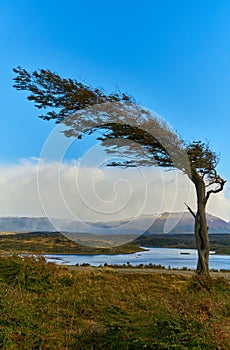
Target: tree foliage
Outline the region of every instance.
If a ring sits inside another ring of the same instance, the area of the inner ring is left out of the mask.
[[[61,122],[68,116],[77,111],[85,108],[91,105],[104,103],[105,102],[114,102],[118,101],[129,102],[134,101],[131,97],[124,93],[115,93],[107,94],[98,88],[94,88],[76,80],[68,78],[69,79],[62,78],[57,74],[48,70],[42,69],[31,73],[19,66],[19,67],[12,69],[17,76],[14,79],[14,88],[21,90],[30,91],[28,98],[29,101],[33,101],[35,105],[38,109],[45,109],[47,110],[46,114],[40,115],[39,117],[45,120],[49,120],[53,119],[57,122]]]

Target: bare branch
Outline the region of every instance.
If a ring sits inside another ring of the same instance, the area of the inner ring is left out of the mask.
[[[194,218],[196,218],[196,215],[190,207],[185,203],[185,204],[187,208]]]
[[[216,182],[218,185],[219,186],[215,189],[214,189],[207,191],[206,198],[205,196],[204,203],[206,204],[211,194],[215,194],[222,191],[226,182],[226,180],[224,180],[220,177],[218,176],[216,180]]]

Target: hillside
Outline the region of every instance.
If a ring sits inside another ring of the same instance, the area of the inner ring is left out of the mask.
[[[174,234],[193,233],[194,218],[193,218],[190,213],[165,213],[158,215],[146,215],[131,219],[125,219],[121,221],[101,222],[84,224],[79,221],[72,221],[57,219],[53,221],[57,223],[57,227],[54,227],[46,217],[37,217],[33,218],[27,217],[0,217],[0,232],[26,232],[39,231],[54,232],[58,230],[69,232],[88,233],[98,233],[96,234],[105,233],[116,233],[125,234],[130,233],[137,234],[151,234],[170,233]],[[230,223],[223,220],[210,214],[207,214],[209,233],[230,233]]]
[[[194,219],[190,213],[184,212],[186,213],[164,213],[159,216],[155,221],[151,227],[146,231],[146,234],[160,233],[164,232],[165,233],[172,233],[176,234],[187,233],[194,233]],[[209,227],[209,233],[230,233],[230,223],[223,220],[210,214],[207,214],[207,223]],[[172,231],[169,227],[173,227]]]

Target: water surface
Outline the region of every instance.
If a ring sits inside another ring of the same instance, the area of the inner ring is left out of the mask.
[[[190,269],[196,269],[197,260],[198,258],[197,254],[197,250],[193,249],[183,249],[161,248],[149,248],[143,247],[146,251],[129,254],[105,255],[64,255],[60,254],[50,255],[45,255],[47,261],[53,261],[58,264],[62,264],[71,265],[79,264],[88,263],[93,266],[98,266],[106,264],[116,264],[121,265],[129,263],[134,266],[141,264],[147,264],[151,263],[153,264],[165,266],[167,269],[170,265],[171,268],[181,268],[186,267]],[[230,256],[222,255],[210,254],[210,269],[230,269]]]

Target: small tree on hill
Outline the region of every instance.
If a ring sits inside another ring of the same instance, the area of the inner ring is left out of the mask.
[[[30,92],[28,99],[33,102],[38,109],[46,110],[46,114],[39,116],[45,120],[54,120],[58,123],[63,123],[68,127],[65,133],[67,137],[74,136],[80,138],[86,133],[91,133],[100,128],[101,133],[99,138],[107,148],[108,152],[119,154],[124,150],[128,160],[123,162],[118,161],[107,164],[111,166],[123,166],[128,167],[138,165],[144,166],[157,165],[164,168],[181,170],[188,176],[195,186],[197,201],[197,207],[195,212],[187,205],[188,209],[193,216],[195,222],[194,229],[198,252],[197,274],[209,275],[209,246],[208,229],[206,219],[206,206],[211,194],[215,194],[223,190],[225,182],[217,173],[216,168],[219,159],[215,153],[209,149],[209,145],[199,141],[186,144],[164,123],[153,117],[149,111],[138,106],[132,98],[126,94],[122,93],[107,94],[100,89],[91,87],[76,80],[62,78],[57,74],[45,69],[31,73],[19,67],[13,70],[16,74],[14,87],[18,90],[24,90]],[[131,141],[133,146],[122,143],[122,141]],[[133,144],[137,144],[141,147],[134,147]]]

